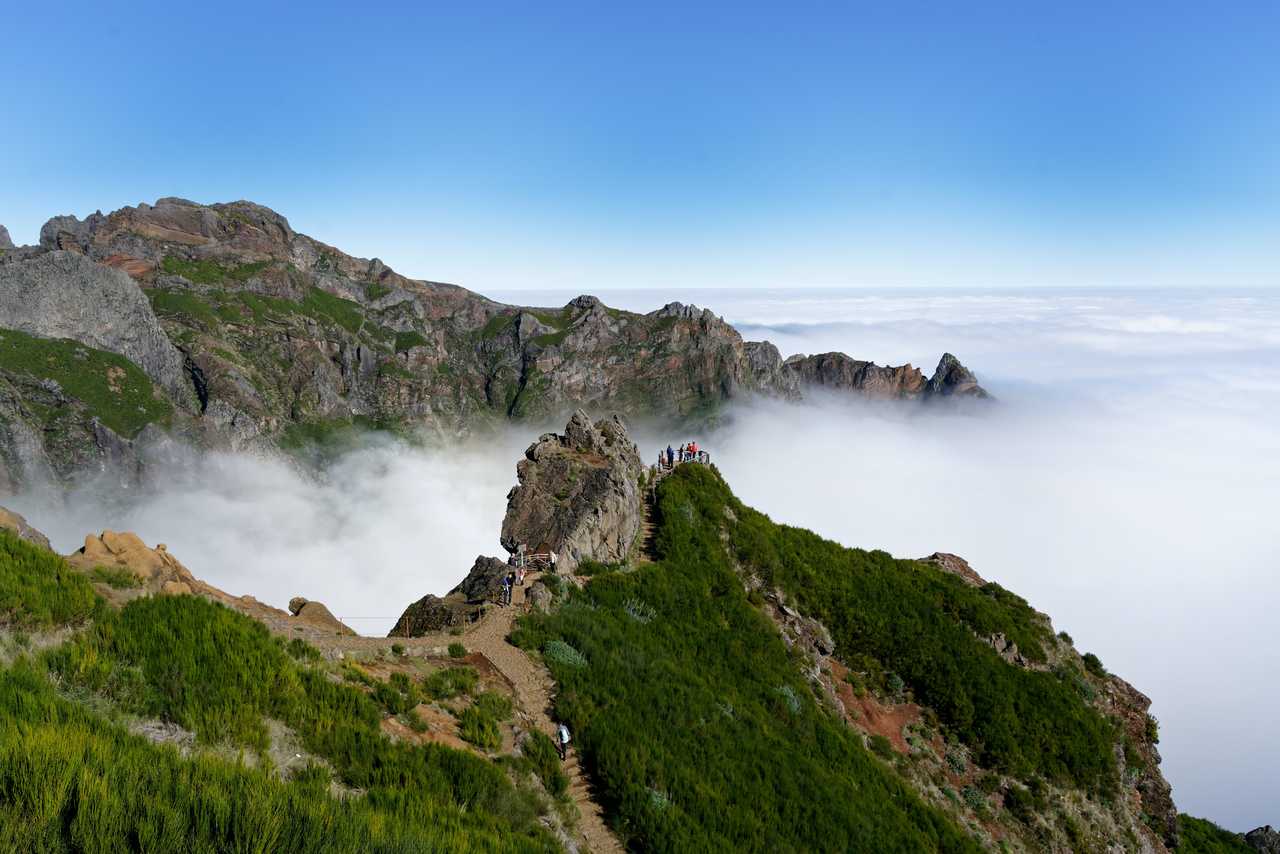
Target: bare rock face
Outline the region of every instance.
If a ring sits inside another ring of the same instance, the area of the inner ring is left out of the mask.
[[[87,572],[99,567],[127,569],[138,577],[144,589],[154,592],[176,595],[200,592],[206,587],[160,543],[152,550],[136,534],[129,532],[119,533],[107,530],[100,535],[88,535],[82,548],[66,558],[72,566]]]
[[[1245,842],[1261,854],[1280,854],[1280,831],[1275,830],[1269,824],[1248,832],[1244,836]]]
[[[451,596],[456,594],[463,596],[468,603],[497,602],[500,598],[502,579],[511,568],[507,563],[495,557],[478,556],[471,570],[461,583],[449,592]]]
[[[48,338],[68,338],[95,348],[123,355],[136,364],[180,403],[191,397],[181,354],[165,334],[145,295],[127,275],[70,251],[53,251],[19,262],[0,264],[0,326]]]
[[[325,605],[319,602],[305,599],[304,597],[295,597],[289,601],[289,611],[297,620],[310,624],[316,628],[332,632],[341,635],[348,635],[355,636],[355,632],[336,618]]]
[[[554,551],[558,557],[557,571],[571,573],[578,564],[588,559],[606,563],[621,561],[627,556],[640,530],[641,504],[638,481],[643,465],[622,421],[616,417],[592,423],[584,411],[575,411],[563,435],[547,433],[529,447],[517,467],[518,484],[508,495],[508,506],[501,533],[502,546],[514,554],[523,544],[529,552]]]
[[[933,375],[925,388],[925,397],[967,397],[986,399],[991,396],[978,384],[976,376],[960,362],[956,357],[949,353],[944,353]]]
[[[921,562],[932,564],[945,571],[959,577],[969,584],[980,587],[986,583],[978,573],[972,569],[967,561],[955,554],[940,552],[936,552],[929,556],[920,560]]]
[[[443,599],[434,595],[428,594],[410,605],[403,613],[389,633],[387,637],[417,637],[438,632],[450,627],[463,624],[466,618],[464,613]]]
[[[29,524],[24,517],[6,508],[0,507],[0,528],[8,530],[15,534],[18,538],[24,540],[47,550],[53,551],[51,545],[47,537],[41,532]]]
[[[852,392],[860,396],[876,399],[925,399],[950,396],[985,398],[990,397],[978,384],[975,376],[951,354],[944,354],[932,378],[926,380],[922,372],[909,364],[895,367],[854,359],[841,352],[806,356],[796,355],[786,360],[784,367],[795,379],[801,388],[821,388],[841,392]]]
[[[15,247],[5,226],[0,225],[0,250],[6,250],[15,248]]]
[[[809,356],[793,356],[785,362],[786,369],[795,377],[802,387],[818,387],[838,391],[848,391],[872,398],[885,399],[917,398],[923,391],[927,383],[921,372],[909,364],[897,367],[880,366],[871,362],[854,359],[842,353],[833,352]]]

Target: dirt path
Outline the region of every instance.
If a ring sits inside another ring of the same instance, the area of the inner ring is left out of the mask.
[[[529,574],[524,585],[515,588],[512,607],[490,609],[479,623],[465,633],[462,638],[469,651],[482,653],[511,684],[519,707],[527,723],[555,739],[555,725],[549,714],[553,690],[553,682],[546,668],[506,640],[516,617],[526,610],[525,592],[538,574]],[[623,848],[606,825],[600,807],[591,797],[589,783],[579,765],[576,751],[571,747],[564,768],[570,779],[569,793],[580,814],[578,829],[585,850],[599,854],[606,852],[622,852]]]

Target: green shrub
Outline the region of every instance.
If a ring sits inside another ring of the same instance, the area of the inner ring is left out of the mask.
[[[96,566],[89,574],[91,580],[107,584],[114,589],[128,589],[142,587],[142,581],[134,572],[124,567],[114,567]]]
[[[96,595],[90,582],[84,575],[75,571],[58,555],[21,539],[7,529],[0,529],[0,624],[29,628],[80,623],[95,614],[102,606],[102,600]]]
[[[320,651],[311,645],[299,638],[293,638],[286,644],[286,651],[294,660],[304,662],[318,662],[322,657]]]
[[[1177,851],[1181,854],[1256,854],[1255,850],[1245,842],[1241,835],[1226,830],[1210,821],[1181,813],[1178,817],[1180,841]]]
[[[1085,668],[1090,674],[1100,678],[1104,678],[1108,675],[1106,670],[1098,656],[1091,652],[1086,652],[1082,657]]]
[[[452,658],[461,658],[467,656],[467,649],[461,642],[451,642],[448,647],[448,655]]]
[[[473,704],[488,716],[499,722],[509,719],[513,712],[513,704],[510,698],[494,692],[483,692],[474,698]]]
[[[540,731],[534,731],[529,733],[522,746],[523,754],[529,761],[534,772],[541,782],[545,790],[554,797],[559,797],[567,791],[569,781],[567,775],[563,770],[556,745],[550,737]]]
[[[879,734],[873,734],[870,738],[869,746],[873,753],[887,761],[894,759],[896,754],[889,739],[883,735]]]
[[[471,667],[452,667],[434,672],[423,681],[423,688],[428,695],[437,700],[449,699],[461,695],[470,693],[478,682],[478,673]]]
[[[543,650],[544,657],[549,661],[564,667],[577,668],[585,668],[588,662],[586,658],[576,649],[571,645],[559,639],[553,639],[546,644]]]
[[[403,645],[399,643],[393,643],[390,648],[393,655],[400,657],[404,656],[405,652],[405,649]]]
[[[471,706],[462,710],[459,716],[459,730],[461,738],[483,749],[495,750],[501,746],[501,736],[498,723],[482,709],[476,706]]]
[[[397,352],[406,352],[415,347],[428,345],[429,341],[417,331],[411,330],[409,331],[395,333],[394,348]]]

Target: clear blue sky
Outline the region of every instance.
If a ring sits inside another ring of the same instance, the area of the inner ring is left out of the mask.
[[[18,242],[31,242],[45,218],[179,195],[205,202],[250,198],[283,212],[297,228],[356,254],[379,257],[410,275],[460,282],[473,288],[851,285],[1274,285],[1280,283],[1280,3],[1028,3],[961,4],[741,3],[518,3],[238,5],[11,4],[0,23],[0,217]]]

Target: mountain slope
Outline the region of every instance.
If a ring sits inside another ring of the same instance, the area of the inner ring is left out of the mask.
[[[712,312],[674,303],[647,314],[620,311],[584,295],[557,309],[503,305],[454,285],[407,279],[376,259],[358,259],[293,230],[283,216],[252,202],[205,205],[169,198],[103,215],[54,217],[42,228],[40,245],[6,250],[0,257],[0,326],[69,338],[127,356],[153,376],[180,412],[173,431],[198,443],[235,447],[254,442],[321,445],[345,424],[423,430],[445,437],[513,419],[558,417],[581,405],[609,408],[637,417],[671,420],[708,417],[728,400],[755,393],[791,399],[819,383],[846,393],[880,397],[874,370],[832,379],[821,368],[787,364],[768,342],[748,342]],[[74,477],[85,457],[108,458],[105,439],[76,453],[8,441],[10,481],[28,480],[42,467],[65,481]],[[895,396],[922,399],[954,395],[982,397],[978,385],[950,382],[953,370],[945,359],[932,380],[907,383]],[[88,295],[77,303],[39,308],[23,297],[32,282],[52,280],[55,293]],[[127,311],[81,287],[82,282],[95,282],[113,293],[133,290]],[[10,409],[20,415],[26,399],[19,388]],[[145,331],[146,349],[129,337]],[[878,371],[920,373],[908,366]],[[120,437],[119,448],[132,450],[128,437]]]

